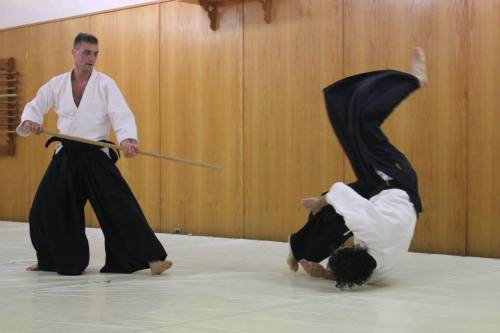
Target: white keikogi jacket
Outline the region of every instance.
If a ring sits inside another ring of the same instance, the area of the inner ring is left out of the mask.
[[[84,92],[79,107],[76,106],[73,98],[71,80],[71,71],[54,77],[39,89],[35,98],[25,106],[20,123],[15,132],[22,136],[26,136],[30,133],[21,126],[24,121],[29,120],[43,125],[43,116],[54,106],[58,116],[57,127],[60,133],[98,141],[99,140],[108,139],[109,129],[111,124],[119,143],[126,139],[137,139],[137,132],[135,118],[115,82],[109,77],[94,70],[91,75]]]
[[[361,196],[350,187],[343,183],[339,182],[334,184],[326,195],[326,201],[335,208],[338,214],[343,216],[347,227],[351,230],[354,236],[354,243],[364,245],[368,252],[378,263],[369,282],[376,282],[386,278],[388,273],[408,251],[413,236],[417,218],[414,207],[405,191],[393,188],[382,191],[368,200]]]

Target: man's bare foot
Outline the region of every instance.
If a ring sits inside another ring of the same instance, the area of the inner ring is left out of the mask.
[[[290,248],[287,259],[287,263],[291,271],[297,272],[298,270],[298,263],[296,259],[294,257],[291,250]],[[289,236],[288,242],[290,245],[290,237],[292,236]]]
[[[170,268],[173,264],[172,262],[168,260],[163,260],[165,261],[158,260],[160,261],[154,261],[149,263],[150,268],[151,270],[151,274],[154,275],[159,275],[165,271],[166,270]]]
[[[27,271],[39,271],[39,267],[38,264],[34,264],[32,265],[27,267],[26,270]]]
[[[411,74],[415,76],[419,81],[421,87],[425,85],[427,82],[427,76],[426,59],[425,54],[422,48],[418,47],[414,47],[412,51],[412,59],[411,64],[412,68],[412,72]]]

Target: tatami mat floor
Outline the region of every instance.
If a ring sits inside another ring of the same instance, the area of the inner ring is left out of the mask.
[[[72,277],[43,272],[26,272],[24,268],[34,262],[34,252],[30,243],[27,223],[0,222],[0,332],[65,332],[302,332],[454,332],[500,332],[500,260],[479,258],[410,253],[391,279],[383,285],[364,287],[350,291],[337,290],[329,281],[309,278],[304,272],[291,273],[284,262],[289,248],[286,243],[163,234],[158,235],[175,266],[162,276],[150,276],[147,270],[128,275],[101,274],[97,272],[104,262],[103,237],[99,229],[87,229],[91,250],[91,262],[84,275]]]

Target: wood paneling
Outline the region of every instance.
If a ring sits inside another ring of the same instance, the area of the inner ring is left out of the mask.
[[[162,231],[171,232],[176,228],[181,228],[183,233],[238,237],[243,237],[242,137],[243,121],[242,106],[242,4],[224,7],[219,29],[215,32],[210,30],[208,17],[201,6],[178,2],[161,3],[160,72],[160,121],[162,130],[161,145],[162,153],[224,166],[224,171],[214,171],[166,162],[162,166]]]
[[[221,8],[219,31],[210,30],[208,17],[202,6],[174,1],[0,32],[0,56],[15,56],[21,76],[21,102],[30,101],[40,86],[52,77],[72,68],[71,43],[79,31],[89,31],[99,36],[101,53],[97,68],[115,79],[136,116],[142,149],[223,165],[224,171],[218,172],[142,157],[119,161],[120,168],[128,180],[154,229],[169,232],[179,227],[183,233],[264,239],[283,240],[304,223],[307,213],[299,205],[300,198],[319,194],[337,180],[351,181],[352,173],[327,120],[321,88],[342,77],[375,69],[390,68],[408,71],[411,48],[418,45],[427,51],[430,83],[404,101],[384,125],[387,135],[410,159],[418,173],[424,209],[418,223],[412,249],[426,252],[500,257],[499,214],[500,183],[494,175],[500,154],[496,144],[499,140],[498,91],[500,39],[500,0],[458,0],[401,1],[397,0],[274,0],[272,24],[265,24],[259,1],[234,2]],[[0,159],[0,219],[26,220],[34,192],[51,157],[53,149],[43,149],[46,137],[17,138],[17,155]],[[45,128],[55,130],[55,114],[46,116]]]
[[[483,1],[473,0],[470,3],[470,49],[468,123],[469,140],[468,145],[468,179],[467,254],[477,256],[500,257],[500,180],[498,173],[500,162],[500,100],[498,96],[500,89],[500,0]]]
[[[16,152],[14,156],[0,156],[0,219],[19,221],[26,221],[28,216],[29,200],[29,189],[28,185],[29,177],[28,150],[28,140],[20,137],[15,137]],[[11,57],[15,58],[16,64],[16,69],[19,73],[17,85],[18,103],[20,108],[25,104],[26,98],[26,89],[29,76],[27,72],[27,60],[28,44],[27,40],[28,28],[21,28],[8,31],[4,31],[0,32],[0,58],[6,58]]]
[[[409,71],[410,48],[421,45],[426,51],[428,59],[429,79],[428,85],[408,98],[386,123],[385,130],[388,136],[409,158],[417,171],[424,210],[418,221],[412,249],[425,252],[459,254],[465,254],[466,160],[466,151],[463,146],[466,141],[466,60],[464,51],[466,38],[466,13],[463,1],[407,1],[385,0],[375,1],[346,1],[344,22],[346,31],[344,55],[346,75],[382,68],[390,68]]]
[[[74,37],[80,32],[84,32],[89,31],[89,17],[73,19],[29,27],[29,32],[28,41],[29,45],[28,58],[28,91],[26,101],[33,99],[39,88],[54,76],[70,71],[73,67],[73,58],[71,53]],[[44,144],[48,137],[44,135],[28,137],[29,147],[29,159],[30,171],[29,184],[30,192],[29,205],[31,205],[35,192],[53,155],[55,144],[51,145],[48,149],[45,149]],[[56,114],[51,110],[45,117],[43,127],[53,132],[57,132],[56,121]],[[86,215],[87,225],[89,225],[89,211],[87,207]]]
[[[263,23],[261,5],[257,2],[245,2],[244,53],[244,162],[245,238],[283,240],[305,223],[307,213],[300,205],[300,198],[318,195],[329,188],[332,183],[342,179],[343,167],[343,154],[329,123],[321,89],[342,76],[342,1],[322,0],[292,0],[288,1],[275,1],[272,24]]]
[[[90,21],[91,32],[98,37],[100,53],[96,68],[115,80],[135,116],[141,149],[152,152],[160,152],[160,132],[158,91],[159,49],[159,22],[158,5],[151,5],[92,16]],[[117,164],[119,168],[135,194],[152,228],[156,231],[160,231],[160,161],[149,157],[141,156],[130,159],[125,158],[122,153],[122,157]],[[94,218],[93,225],[97,224]]]

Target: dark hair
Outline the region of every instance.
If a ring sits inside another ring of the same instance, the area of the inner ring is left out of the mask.
[[[369,254],[365,248],[354,247],[350,246],[337,249],[331,255],[328,262],[328,267],[334,277],[336,283],[336,287],[341,289],[346,287],[350,288],[356,285],[363,285],[372,274],[377,265],[375,259]]]
[[[98,39],[93,35],[85,33],[80,32],[75,38],[74,40],[73,47],[74,49],[78,49],[80,45],[81,42],[86,42],[92,44],[98,44]]]

